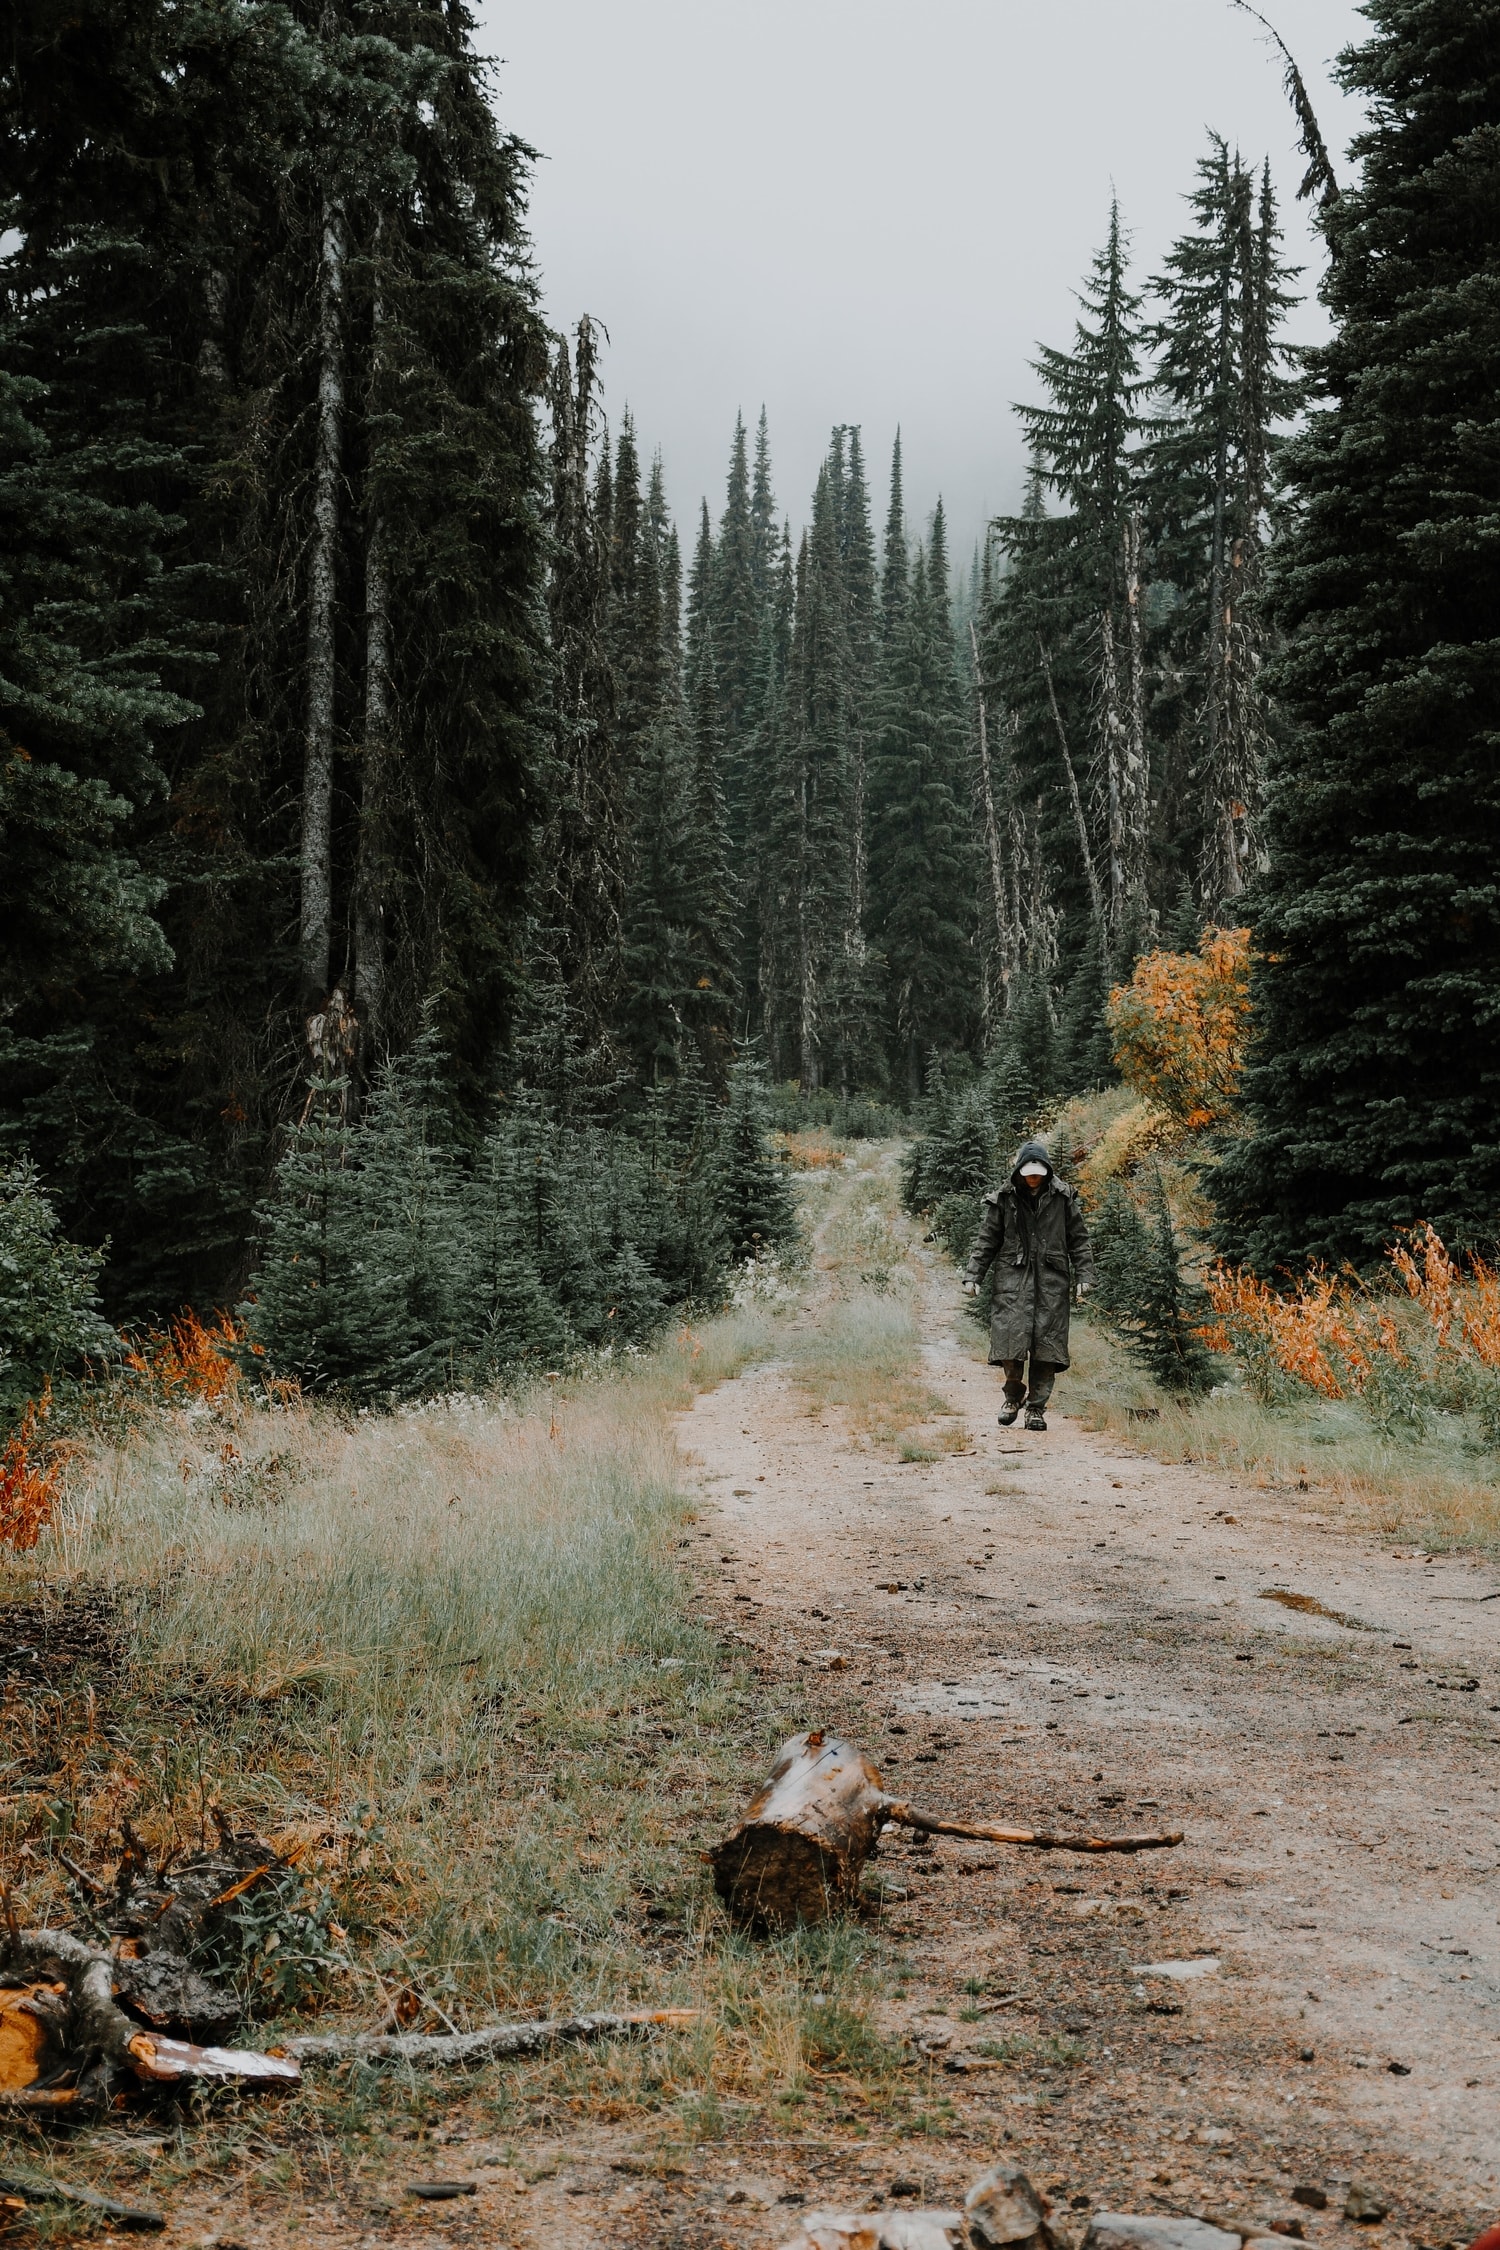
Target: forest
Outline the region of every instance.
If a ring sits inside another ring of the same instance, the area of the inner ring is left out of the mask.
[[[1324,142],[1328,95],[1246,0],[1195,0],[1170,77],[1143,12],[1096,0],[903,11],[873,80],[899,104],[951,31],[1060,56],[1051,97],[1109,77],[1078,31],[1126,26],[1132,54],[1072,308],[993,411],[1017,470],[1003,515],[954,490],[928,512],[923,431],[830,395],[804,451],[785,394],[726,390],[710,495],[673,513],[693,429],[613,386],[602,309],[549,296],[542,157],[459,0],[14,0],[0,64],[0,1940],[0,2237],[97,2242],[106,2224],[199,2244],[629,2244],[656,2250],[1494,2248],[1500,1416],[1500,0],[1366,0],[1336,75],[1362,122],[1349,149]],[[710,120],[768,115],[702,61],[751,11],[581,0],[565,98],[593,76],[654,162],[684,129],[665,85],[633,106],[600,55],[671,20]],[[1193,122],[1172,222],[1131,224],[1148,75]],[[1228,21],[1270,83],[1281,147],[1200,131]],[[955,175],[868,142],[916,213],[950,223]],[[774,70],[820,28],[807,6],[752,11]],[[976,1219],[1015,1170],[1016,1233]],[[1018,222],[984,208],[1000,288]],[[731,183],[765,231],[766,164]]]
[[[970,556],[905,505],[901,435],[834,421],[813,493],[783,501],[764,411],[727,430],[723,500],[679,527],[664,498],[671,439],[604,396],[594,322],[548,330],[525,210],[530,162],[460,10],[425,0],[152,4],[24,11],[4,71],[7,222],[0,338],[4,955],[0,1075],[11,1407],[142,1321],[222,1312],[284,1376],[378,1398],[645,1335],[791,1232],[790,1191],[767,1130],[821,1123],[855,1134],[924,1127],[977,1100],[991,1144],[1120,1073],[1110,1002],[1147,965],[1248,931],[1249,1022],[1232,1101],[1208,1137],[1213,1249],[1261,1275],[1378,1256],[1397,1230],[1430,1219],[1458,1249],[1495,1236],[1498,944],[1487,190],[1466,167],[1464,105],[1488,52],[1460,26],[1413,100],[1423,6],[1380,0],[1344,74],[1370,105],[1355,181],[1337,182],[1296,69],[1333,339],[1303,354],[1286,340],[1303,278],[1287,265],[1269,166],[1211,135],[1184,193],[1181,234],[1146,251],[1107,209],[1071,336],[1040,343],[1020,420],[1031,465],[1023,493]]]

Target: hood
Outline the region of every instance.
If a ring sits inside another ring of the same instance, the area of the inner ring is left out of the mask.
[[[1053,1170],[1049,1153],[1045,1143],[1032,1139],[1023,1143],[1018,1151],[1011,1177],[1018,1185],[1022,1166],[1031,1162],[1040,1162],[1046,1165],[1050,1179]]]

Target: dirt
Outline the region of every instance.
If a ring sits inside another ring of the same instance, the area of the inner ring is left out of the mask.
[[[932,1809],[1048,1825],[1183,1828],[1182,1848],[1134,1860],[1033,1857],[976,1844],[884,1845],[887,1879],[910,1894],[887,1925],[907,1939],[915,1977],[888,2028],[934,2047],[934,2073],[1000,2025],[1083,2042],[1084,2060],[1017,2096],[1000,2091],[998,2071],[941,2071],[956,2123],[930,2185],[950,2187],[997,2141],[1066,2203],[1290,2220],[1316,2241],[1466,2242],[1494,2210],[1497,2174],[1500,1667],[1493,1652],[1500,1584],[1490,1563],[1389,1545],[1324,1510],[1315,1489],[1273,1492],[1190,1465],[1163,1465],[1092,1434],[1068,1416],[1068,1377],[1060,1378],[1045,1434],[998,1427],[999,1381],[958,1304],[951,1268],[924,1253],[923,1350],[932,1382],[966,1417],[969,1451],[900,1465],[853,1442],[834,1414],[812,1419],[789,1371],[772,1365],[700,1398],[681,1432],[712,1513],[698,1525],[711,1601],[766,1675],[805,1674],[807,1716],[847,1730],[879,1759],[889,1785]],[[1344,2221],[1345,2188],[1372,2182],[1391,2206],[1384,2226]],[[972,2023],[971,1982],[1008,2004]],[[1328,2195],[1323,2213],[1290,2198],[1297,2185]]]

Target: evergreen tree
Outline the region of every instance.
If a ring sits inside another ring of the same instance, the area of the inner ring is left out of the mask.
[[[1160,1170],[1153,1172],[1148,1220],[1124,1186],[1113,1182],[1094,1226],[1096,1304],[1130,1355],[1162,1389],[1174,1395],[1205,1391],[1212,1383],[1213,1363],[1199,1332],[1210,1316],[1206,1292],[1185,1279],[1172,1216]]]
[[[1500,567],[1488,530],[1498,499],[1494,457],[1476,435],[1493,420],[1493,367],[1500,338],[1500,212],[1475,168],[1500,131],[1500,62],[1495,9],[1441,0],[1375,0],[1372,37],[1343,63],[1344,83],[1371,102],[1371,123],[1356,144],[1362,179],[1325,212],[1332,256],[1324,293],[1337,330],[1311,358],[1315,411],[1284,457],[1295,509],[1275,568],[1278,618],[1290,636],[1273,680],[1295,726],[1272,753],[1266,827],[1269,871],[1254,891],[1256,1039],[1245,1082],[1254,1128],[1214,1177],[1227,1241],[1266,1270],[1307,1258],[1370,1260],[1396,1227],[1430,1219],[1451,1243],[1493,1240],[1500,1201],[1500,1029],[1492,999],[1500,981],[1500,774],[1493,749],[1500,726]]]
[[[1075,707],[1074,742],[1082,739],[1075,714],[1091,710],[1106,841],[1104,878],[1112,939],[1147,908],[1149,866],[1150,782],[1146,733],[1141,518],[1135,486],[1135,453],[1151,426],[1142,408],[1151,378],[1142,370],[1146,339],[1139,294],[1128,286],[1126,240],[1117,205],[1112,205],[1108,234],[1080,293],[1082,309],[1071,353],[1044,345],[1035,364],[1047,403],[1017,409],[1042,477],[1066,505],[1058,518],[1029,511],[999,526],[1009,552],[1034,564],[1015,589],[1026,598],[1025,626],[1046,652],[1068,640],[1087,685]]]
[[[737,753],[746,735],[759,641],[758,528],[753,516],[746,432],[742,417],[736,416],[725,505],[715,546],[709,605],[726,737]]]
[[[97,1311],[97,1280],[105,1256],[70,1242],[61,1234],[54,1204],[41,1185],[35,1165],[24,1159],[0,1171],[0,1432],[53,1386],[88,1362],[109,1363],[120,1351],[120,1338]]]
[[[901,622],[908,590],[909,562],[904,512],[901,439],[899,428],[893,443],[888,508],[883,545],[880,612],[883,645],[888,649]]]
[[[733,1068],[716,1192],[727,1230],[729,1253],[736,1261],[759,1256],[794,1238],[796,1231],[796,1200],[792,1182],[784,1166],[767,1152],[764,1118],[764,1088],[760,1068],[754,1060],[740,1060]]]
[[[944,592],[932,587],[932,561],[944,568],[941,510],[935,524],[934,557],[918,552],[902,619],[889,649],[871,777],[871,930],[886,964],[892,1013],[892,1056],[911,1101],[921,1090],[923,1062],[930,1052],[951,1053],[968,1043],[975,1015],[974,962],[966,916],[973,889],[966,810],[959,791],[965,745],[960,692]]]
[[[1214,909],[1238,895],[1256,855],[1268,719],[1260,677],[1267,644],[1261,572],[1276,426],[1290,420],[1299,396],[1278,331],[1293,301],[1278,254],[1279,232],[1268,172],[1257,195],[1254,176],[1216,135],[1189,200],[1195,228],[1176,243],[1153,290],[1165,309],[1154,330],[1157,384],[1172,417],[1150,448],[1146,490],[1155,522],[1157,567],[1184,596],[1174,624],[1172,669],[1189,701],[1183,797],[1193,826],[1191,857],[1200,870],[1205,903]]]

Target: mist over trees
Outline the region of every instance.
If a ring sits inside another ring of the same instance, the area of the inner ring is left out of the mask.
[[[463,12],[434,0],[152,0],[22,19],[3,67],[8,252],[0,269],[0,870],[9,912],[0,983],[0,1144],[101,1269],[113,1317],[233,1300],[257,1270],[304,1370],[480,1364],[479,1334],[600,1340],[583,1299],[612,1294],[634,1335],[764,1240],[709,1215],[761,1209],[769,1240],[790,1223],[759,1148],[768,1083],[787,1111],[870,1096],[902,1110],[983,1070],[1031,1109],[1111,1077],[1106,1001],[1144,950],[1248,923],[1259,951],[1249,1130],[1222,1168],[1223,1237],[1259,1260],[1368,1253],[1446,1172],[1448,1222],[1493,1233],[1496,899],[1487,530],[1494,478],[1482,446],[1494,224],[1463,172],[1466,136],[1500,130],[1500,91],[1481,29],[1432,45],[1439,0],[1387,0],[1347,76],[1372,102],[1359,187],[1323,204],[1337,336],[1304,367],[1286,339],[1296,294],[1267,167],[1209,136],[1173,242],[1142,248],[1119,207],[1103,211],[1073,335],[1041,344],[1019,419],[1031,463],[1024,490],[972,556],[952,556],[945,510],[912,520],[900,434],[835,423],[811,494],[779,493],[766,413],[726,430],[726,487],[681,526],[664,498],[672,440],[605,396],[595,323],[548,332],[524,221],[529,149],[501,124]],[[373,1343],[323,1333],[301,1291],[304,1254],[352,1276],[375,1238],[385,1246],[347,1302]],[[403,1257],[431,1286],[387,1302]],[[429,1184],[420,1227],[401,1182]]]

